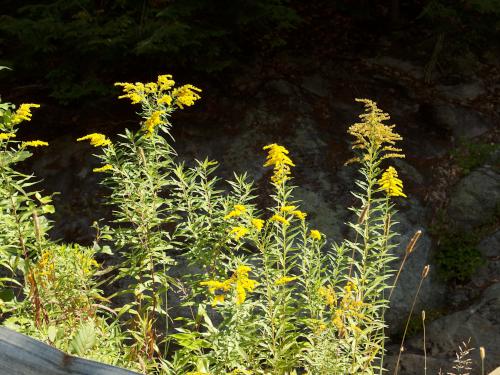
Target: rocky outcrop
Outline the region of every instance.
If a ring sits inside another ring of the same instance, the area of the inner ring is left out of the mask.
[[[469,230],[496,220],[500,212],[500,173],[493,167],[487,165],[472,172],[461,180],[452,191],[448,208],[448,216],[458,230]]]

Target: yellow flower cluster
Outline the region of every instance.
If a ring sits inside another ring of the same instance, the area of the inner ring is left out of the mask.
[[[394,125],[387,125],[382,122],[390,119],[389,115],[378,108],[376,103],[368,99],[356,99],[356,101],[364,103],[365,109],[365,113],[360,115],[361,122],[353,125],[348,129],[348,133],[355,137],[353,144],[353,149],[368,149],[373,148],[378,150],[382,147],[381,151],[386,154],[381,156],[382,159],[389,158],[403,158],[402,149],[394,147],[394,144],[403,138],[399,134],[393,131]],[[359,157],[350,160],[353,161],[360,161]]]
[[[287,180],[291,172],[289,167],[295,166],[291,160],[288,156],[289,152],[285,147],[275,144],[269,144],[262,149],[269,150],[266,161],[263,167],[274,166],[274,173],[271,179],[275,184],[280,184]]]
[[[95,147],[106,146],[111,144],[110,140],[106,138],[106,136],[100,133],[92,133],[82,137],[78,138],[77,141],[80,141],[89,140],[91,145]]]
[[[161,91],[166,91],[170,89],[175,85],[175,81],[173,80],[172,79],[172,75],[160,75],[157,80],[158,86]]]
[[[290,225],[290,223],[287,219],[280,215],[276,214],[275,214],[268,220],[281,223],[284,225]]]
[[[177,106],[182,109],[186,106],[190,106],[194,105],[195,101],[201,98],[198,92],[201,92],[202,90],[192,85],[189,84],[182,86],[173,90],[171,95],[174,99]]]
[[[299,219],[304,221],[307,215],[306,213],[299,210],[294,210],[290,213]]]
[[[359,322],[365,319],[365,315],[361,311],[365,305],[362,301],[358,299],[358,290],[357,285],[352,282],[348,282],[344,289],[344,295],[341,301],[338,309],[336,309],[334,314],[332,318],[332,322],[341,333],[343,333],[346,327],[345,322],[350,318],[355,321]],[[352,323],[349,327],[355,331],[359,333],[359,327]]]
[[[104,172],[110,170],[114,169],[112,168],[114,167],[110,164],[107,164],[101,167],[95,168],[94,167],[93,172]]]
[[[261,219],[259,219],[253,218],[251,221],[252,225],[258,230],[256,231],[261,231],[264,225],[265,221]]]
[[[26,104],[21,104],[20,106],[13,115],[11,119],[11,124],[16,125],[22,122],[23,121],[31,121],[32,114],[31,112],[31,108],[39,108],[40,106],[39,104],[25,103]]]
[[[146,88],[144,84],[140,82],[136,82],[135,84],[131,83],[123,82],[117,82],[114,86],[122,86],[125,94],[118,97],[120,100],[125,98],[131,100],[132,104],[138,104],[146,100]]]
[[[230,235],[233,235],[236,240],[238,240],[245,236],[249,231],[247,228],[241,226],[237,226],[237,227],[232,228],[230,232]]]
[[[229,280],[221,281],[212,280],[201,282],[200,285],[207,286],[211,294],[220,293],[215,295],[211,305],[216,305],[224,301],[224,294],[228,292],[233,287],[235,288],[236,296],[236,304],[241,305],[246,299],[247,291],[249,292],[253,291],[258,284],[257,281],[249,279],[249,273],[252,269],[245,265],[239,265]]]
[[[41,287],[47,287],[47,284],[55,278],[55,263],[52,251],[45,250],[40,257],[38,261],[34,266],[34,275]]]
[[[407,197],[403,192],[403,185],[402,181],[398,177],[397,171],[391,166],[386,169],[386,171],[382,175],[378,182],[379,186],[390,196],[398,196]]]
[[[134,83],[120,82],[115,83],[115,86],[121,86],[125,94],[118,97],[121,99],[130,99],[133,104],[146,103],[169,107],[173,103],[181,109],[185,106],[192,106],[200,97],[199,92],[203,91],[193,85],[187,84],[177,88],[173,88],[175,83],[171,75],[160,75],[156,82],[145,83],[138,82]]]
[[[159,75],[156,82],[143,83],[139,82],[134,83],[120,82],[115,83],[115,86],[121,86],[124,94],[118,97],[121,99],[125,98],[131,100],[132,104],[141,104],[143,109],[143,115],[146,120],[143,124],[148,137],[152,136],[157,126],[163,123],[169,125],[167,118],[176,107],[182,109],[186,106],[192,106],[200,97],[199,93],[201,89],[189,84],[174,88],[175,82],[170,75]]]
[[[242,215],[245,211],[246,213],[246,207],[243,205],[238,204],[234,206],[233,210],[228,213],[228,214],[224,216],[224,220],[227,220],[234,217],[238,217]]]
[[[328,285],[329,286],[321,286],[318,291],[319,296],[323,298],[327,306],[331,308],[333,308],[337,303],[337,298],[334,290],[332,286]]]
[[[162,110],[157,110],[159,111],[154,111],[149,118],[145,121],[144,125],[144,129],[148,135],[145,136],[149,137],[152,135],[156,127],[163,123],[162,117],[166,112]]]
[[[290,206],[284,206],[280,208],[281,213],[282,212],[289,213],[297,218],[301,220],[305,220],[307,214],[299,210],[298,210],[296,206],[288,205]]]
[[[293,276],[282,276],[275,280],[274,284],[278,286],[287,284],[292,281],[296,280],[299,277]]]
[[[7,139],[16,137],[16,134],[12,133],[0,133],[0,141],[7,140]]]
[[[44,141],[36,140],[32,140],[34,141],[27,141],[22,143],[22,146],[25,147],[27,146],[32,147],[48,146],[48,143]]]
[[[310,233],[310,237],[314,239],[315,240],[321,240],[322,236],[320,232],[317,230],[311,230]]]

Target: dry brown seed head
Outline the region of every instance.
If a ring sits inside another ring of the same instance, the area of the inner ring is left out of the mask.
[[[430,265],[426,265],[423,270],[421,275],[422,279],[426,278],[427,277],[430,270]]]
[[[415,232],[415,233],[408,244],[408,245],[406,249],[406,253],[409,254],[413,251],[416,244],[422,233],[421,229]]]
[[[359,218],[358,223],[361,224],[365,221],[370,205],[368,202],[364,205],[364,206],[360,214]]]
[[[37,241],[40,241],[40,233],[41,235],[40,227],[40,223],[39,218],[35,209],[32,213],[33,220],[34,224],[35,234]]]

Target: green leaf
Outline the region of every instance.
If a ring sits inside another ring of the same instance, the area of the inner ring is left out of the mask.
[[[47,332],[48,338],[51,343],[54,343],[57,337],[57,331],[58,331],[56,326],[51,325],[51,326],[48,327],[48,331]]]
[[[51,214],[55,213],[55,207],[52,205],[45,205],[43,206],[42,207],[42,212],[45,213],[51,213]]]
[[[0,300],[7,302],[13,300],[15,296],[13,290],[11,289],[1,289],[0,292]]]
[[[95,345],[96,337],[94,327],[92,323],[86,323],[81,326],[74,337],[69,346],[70,351],[78,356],[82,356]]]

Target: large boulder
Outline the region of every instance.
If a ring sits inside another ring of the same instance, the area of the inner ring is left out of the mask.
[[[499,213],[500,203],[500,173],[491,166],[484,166],[472,172],[461,180],[455,187],[452,192],[448,208],[448,216],[457,229],[462,230],[470,230],[478,226],[491,223]]]

